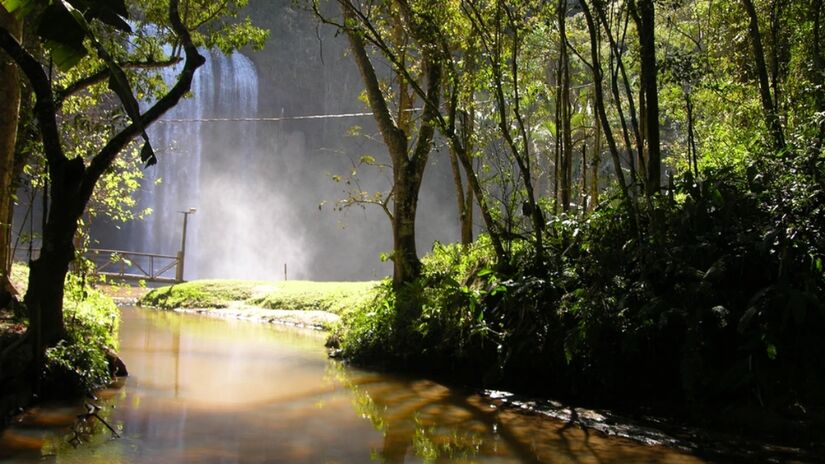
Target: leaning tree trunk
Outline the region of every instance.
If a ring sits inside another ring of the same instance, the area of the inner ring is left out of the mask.
[[[48,218],[43,232],[40,256],[30,263],[29,285],[24,300],[30,316],[34,334],[39,346],[52,346],[65,337],[63,309],[64,282],[71,262],[75,256],[74,239],[80,217],[86,206],[80,196],[80,186],[86,169],[80,157],[50,164],[51,191]]]
[[[81,157],[68,159],[63,150],[57,115],[57,106],[49,77],[39,61],[4,27],[0,27],[0,47],[8,53],[27,77],[36,96],[35,113],[46,159],[51,183],[49,212],[43,230],[43,242],[40,256],[31,263],[28,288],[24,299],[31,318],[29,330],[34,337],[35,366],[39,365],[45,348],[58,342],[65,334],[63,315],[63,300],[64,284],[70,262],[75,258],[73,240],[80,219],[99,179],[109,168],[122,150],[149,125],[178,103],[190,89],[195,70],[205,62],[192,42],[190,34],[180,21],[177,0],[171,0],[169,4],[169,17],[171,27],[181,41],[186,60],[177,82],[169,91],[144,113],[134,115],[130,124],[119,132],[86,164]]]
[[[8,278],[10,274],[12,258],[11,229],[13,206],[13,180],[15,149],[21,92],[19,82],[18,70],[12,59],[5,52],[0,51],[0,115],[0,302],[12,295],[3,295],[8,292],[9,284]],[[22,34],[22,24],[12,15],[0,7],[0,26],[8,31],[14,37],[19,41]]]

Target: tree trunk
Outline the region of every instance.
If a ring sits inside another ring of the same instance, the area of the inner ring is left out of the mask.
[[[85,208],[86,203],[79,192],[86,169],[81,158],[64,160],[50,164],[51,189],[49,194],[50,204],[47,221],[43,231],[40,256],[31,263],[28,288],[24,301],[31,317],[41,324],[31,324],[40,330],[39,338],[42,346],[52,346],[65,336],[63,313],[63,304],[64,282],[71,262],[75,257],[74,239],[78,228],[78,222]]]
[[[563,212],[568,212],[570,207],[571,193],[572,141],[571,115],[569,97],[570,93],[569,56],[567,48],[566,27],[566,14],[567,0],[559,0],[558,7],[558,24],[560,36],[561,84],[560,96],[561,134],[561,155],[559,171],[560,175],[560,200]]]
[[[618,183],[625,197],[630,200],[628,192],[627,185],[621,166],[618,149],[613,134],[606,111],[603,93],[603,77],[597,42],[598,32],[591,12],[586,2],[582,1],[581,4],[591,38],[591,54],[592,68],[594,80],[594,105],[599,118],[599,123],[611,154]]]
[[[601,162],[602,138],[602,129],[600,120],[596,120],[595,124],[594,147],[591,162],[591,195],[590,209],[594,210],[599,200],[599,169]]]
[[[457,135],[453,134],[450,138],[451,144],[455,151],[465,171],[470,189],[479,207],[480,212],[487,228],[496,255],[499,262],[506,262],[507,254],[502,244],[498,225],[493,218],[474,168],[472,162],[470,155],[459,140]],[[471,205],[472,198],[468,196],[469,214],[473,213]],[[473,227],[470,222],[469,227]]]
[[[422,53],[422,71],[426,77],[427,86],[424,110],[419,124],[416,145],[409,154],[408,140],[412,138],[393,121],[373,65],[367,53],[364,40],[358,31],[349,26],[346,31],[354,59],[364,82],[368,101],[390,156],[393,168],[393,202],[394,210],[392,216],[394,273],[393,284],[397,290],[417,279],[420,274],[421,264],[417,254],[415,239],[415,220],[419,190],[432,144],[440,99],[441,65],[427,52]],[[352,25],[358,22],[353,5],[347,2],[341,2],[341,8],[346,23]]]
[[[784,150],[785,144],[783,129],[777,113],[776,107],[771,95],[771,89],[759,25],[758,17],[752,0],[741,0],[749,19],[749,32],[759,84],[760,96],[767,128],[770,132],[773,139],[773,145],[776,150]]]
[[[456,200],[459,223],[460,243],[465,246],[471,244],[473,240],[472,221],[472,209],[473,205],[472,198],[472,190],[468,187],[465,192],[464,182],[461,175],[461,169],[455,147],[451,145],[449,151],[449,155],[451,170],[453,177],[454,186],[456,193]]]
[[[418,188],[421,180],[417,176],[415,167],[409,162],[395,163],[399,166],[394,168],[394,184],[393,239],[394,246],[393,255],[394,270],[393,277],[393,283],[398,288],[417,279],[420,274],[421,264],[417,254],[415,235],[415,223],[417,207]]]
[[[624,46],[620,46],[616,41],[611,30],[607,17],[598,1],[593,3],[597,21],[601,23],[609,44],[612,58],[615,59],[615,69],[611,68],[611,87],[622,128],[622,134],[628,154],[630,175],[629,192],[634,200],[636,197],[637,187],[640,177],[637,170],[637,163],[642,161],[644,150],[644,139],[640,126],[630,82],[622,57]],[[621,95],[618,81],[621,73],[623,87],[627,101],[630,118],[630,122],[636,142],[636,154],[630,138],[626,120],[621,102]]]
[[[637,22],[639,38],[641,76],[642,86],[641,90],[644,98],[644,131],[647,144],[646,172],[646,189],[648,195],[658,194],[661,187],[661,156],[659,115],[655,37],[655,14],[653,0],[638,0]]]
[[[10,295],[5,294],[10,285],[9,281],[12,259],[11,232],[13,212],[13,178],[16,140],[21,93],[18,69],[13,60],[4,52],[0,50],[0,115],[0,301],[5,301]],[[22,30],[22,24],[12,15],[7,13],[5,9],[0,8],[0,26],[8,31],[16,40],[21,40]]]

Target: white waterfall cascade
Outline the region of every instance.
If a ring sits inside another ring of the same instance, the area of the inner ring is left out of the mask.
[[[195,207],[198,211],[188,218],[185,278],[240,278],[273,279],[284,275],[284,263],[290,263],[290,276],[301,276],[304,244],[289,222],[292,213],[288,199],[273,186],[278,183],[271,173],[256,166],[271,164],[271,159],[294,147],[262,146],[277,141],[280,137],[259,137],[259,129],[254,122],[234,121],[207,121],[216,118],[255,118],[258,114],[258,76],[255,66],[249,58],[237,52],[227,56],[217,52],[206,52],[207,62],[197,71],[192,87],[192,97],[183,101],[164,116],[162,121],[152,127],[150,136],[158,156],[159,164],[146,170],[144,184],[139,194],[139,208],[152,208],[153,213],[144,220],[130,226],[131,245],[139,250],[174,255],[180,249],[183,217],[181,213]],[[176,71],[170,70],[167,79],[171,82]]]

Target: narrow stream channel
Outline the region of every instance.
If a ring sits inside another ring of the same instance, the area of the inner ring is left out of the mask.
[[[76,406],[49,405],[29,412],[0,436],[0,462],[113,463],[330,463],[403,462],[572,463],[649,462],[682,463],[702,462],[696,457],[668,448],[642,445],[626,439],[605,436],[544,417],[496,407],[479,395],[449,388],[427,380],[395,376],[355,369],[326,357],[322,336],[308,331],[126,307],[121,326],[121,355],[132,374],[123,384],[100,392],[101,415],[121,433],[117,439],[98,422],[80,446],[71,445],[71,426],[80,409]]]

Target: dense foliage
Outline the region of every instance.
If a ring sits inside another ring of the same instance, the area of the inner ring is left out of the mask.
[[[541,393],[563,394],[594,400],[670,401],[685,405],[749,404],[784,408],[825,404],[825,340],[825,280],[822,263],[825,258],[825,187],[821,182],[825,164],[817,160],[814,170],[789,159],[765,157],[746,168],[707,169],[699,182],[688,173],[675,184],[672,197],[660,197],[642,207],[638,223],[616,199],[584,219],[562,217],[548,225],[549,258],[538,266],[529,242],[515,247],[512,262],[496,265],[488,240],[483,238],[469,247],[436,245],[424,261],[423,277],[399,294],[387,287],[375,301],[346,316],[338,335],[345,355],[366,362],[401,362],[447,374],[464,373],[490,385],[515,385]],[[398,298],[420,298],[423,310],[412,320],[395,309]]]
[[[92,287],[78,275],[71,273],[66,277],[64,306],[66,311],[67,337],[56,345],[46,350],[44,367],[40,374],[43,394],[47,396],[55,395],[62,396],[83,394],[109,384],[112,379],[112,357],[118,348],[119,312],[113,300]],[[16,263],[13,268],[13,281],[18,289],[25,290],[28,277],[28,268],[21,263]],[[30,356],[26,353],[18,353],[18,356]]]
[[[93,391],[110,383],[112,379],[111,355],[118,349],[118,337],[119,311],[112,299],[83,284],[78,277],[70,274],[67,278],[65,309],[67,336],[55,346],[47,349],[44,376],[45,391],[65,395],[71,395]]]

